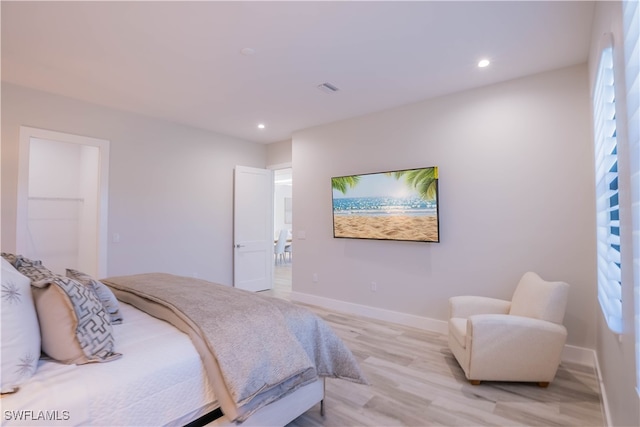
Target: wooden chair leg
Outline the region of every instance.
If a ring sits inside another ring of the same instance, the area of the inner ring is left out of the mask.
[[[537,385],[542,388],[546,388],[548,387],[550,383],[548,382],[538,382]]]
[[[481,381],[482,380],[469,380],[470,384],[475,385],[473,386],[480,385]]]

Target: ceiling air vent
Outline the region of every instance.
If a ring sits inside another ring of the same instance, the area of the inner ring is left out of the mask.
[[[338,88],[332,84],[327,82],[326,82],[317,86],[318,89],[326,93],[330,94],[339,91],[339,88]]]

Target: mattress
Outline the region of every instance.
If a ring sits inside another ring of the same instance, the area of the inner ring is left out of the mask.
[[[80,365],[64,365],[51,360],[41,359],[35,375],[14,394],[3,396],[0,401],[3,426],[21,425],[108,426],[143,426],[182,425],[214,409],[218,406],[199,355],[187,335],[165,322],[150,316],[121,301],[120,305],[124,320],[123,324],[113,326],[117,352],[122,353],[123,357],[112,362]]]

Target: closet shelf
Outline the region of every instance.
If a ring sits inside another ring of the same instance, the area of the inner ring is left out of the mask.
[[[84,202],[84,198],[80,198],[60,197],[28,197],[28,200],[43,201],[60,201],[79,202]]]

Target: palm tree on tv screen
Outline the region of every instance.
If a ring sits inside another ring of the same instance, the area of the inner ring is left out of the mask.
[[[332,188],[346,194],[348,188],[352,188],[356,186],[360,180],[360,176],[356,175],[352,176],[349,176],[332,178]]]
[[[422,199],[429,201],[436,199],[437,169],[436,167],[410,170],[393,172],[392,173],[396,179],[404,178],[406,183],[417,191]]]

